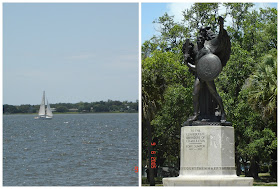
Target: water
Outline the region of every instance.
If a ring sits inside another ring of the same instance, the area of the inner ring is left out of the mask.
[[[135,166],[138,166],[138,114],[63,114],[59,115],[55,115],[52,120],[34,120],[34,115],[3,115],[3,185],[6,186],[138,186],[138,173],[135,173]]]

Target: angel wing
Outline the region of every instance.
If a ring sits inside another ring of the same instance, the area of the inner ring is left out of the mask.
[[[205,42],[204,46],[210,50],[210,52],[216,55],[220,58],[223,67],[224,66],[225,66],[230,57],[231,51],[231,45],[230,38],[227,33],[227,32],[223,27],[223,20],[221,17],[219,18],[220,30],[218,36],[208,41],[205,41]]]

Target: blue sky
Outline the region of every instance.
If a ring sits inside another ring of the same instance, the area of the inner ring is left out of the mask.
[[[14,105],[27,104],[39,104],[44,90],[50,103],[67,102],[73,103],[81,101],[85,102],[89,102],[112,99],[110,100],[133,101],[138,100],[138,81],[139,77],[138,70],[138,41],[139,37],[138,24],[138,3],[119,3],[115,4],[109,3],[3,3],[3,104],[10,104]]]
[[[146,40],[150,39],[153,35],[154,34],[156,34],[155,26],[152,22],[161,16],[166,12],[167,12],[167,7],[168,3],[142,3],[141,6],[141,26],[142,30],[141,42],[142,43]]]
[[[180,3],[175,2],[177,3],[142,3],[141,8],[141,33],[141,43],[145,42],[145,41],[150,39],[153,35],[157,35],[158,33],[156,30],[156,25],[152,23],[153,21],[161,16],[166,12],[171,16],[174,16],[174,20],[178,22],[179,22],[183,19],[182,12],[183,10],[188,9],[190,8],[193,3],[186,3],[178,2]],[[255,3],[254,9],[257,9],[267,7],[272,7],[277,8],[277,3]],[[224,11],[222,7],[220,7],[220,11],[222,12]]]
[[[139,77],[138,52],[138,2],[134,3],[3,3],[3,104],[11,104],[15,105],[26,104],[40,104],[43,89],[51,103],[68,102],[72,103],[81,101],[88,102],[112,99],[113,100],[122,100],[135,101],[139,97],[138,88]],[[190,7],[192,3],[142,3],[141,19],[142,35],[141,43],[157,34],[155,26],[152,22],[166,12],[175,16],[175,21],[180,21],[182,17],[181,11]],[[268,6],[277,7],[277,3],[257,3],[255,8]]]

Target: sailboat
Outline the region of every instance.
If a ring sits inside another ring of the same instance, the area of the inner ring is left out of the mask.
[[[39,111],[38,115],[39,116],[34,118],[37,119],[52,119],[53,115],[49,104],[48,101],[49,100],[46,100],[47,102],[47,108],[45,107],[45,90],[43,93],[43,96]]]

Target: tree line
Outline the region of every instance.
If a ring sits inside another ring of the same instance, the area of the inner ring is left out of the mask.
[[[134,102],[124,101],[123,102],[119,101],[108,100],[108,101],[91,102],[91,103],[87,102],[71,103],[61,103],[51,104],[51,108],[56,112],[64,113],[67,112],[77,112],[84,113],[105,112],[138,112],[138,101]],[[28,104],[16,106],[12,105],[4,104],[3,107],[3,113],[5,114],[26,113],[37,113],[39,110],[40,105],[32,105]]]
[[[157,162],[158,167],[166,166],[179,168],[180,134],[180,128],[182,124],[193,113],[192,96],[194,77],[188,70],[188,66],[184,64],[182,46],[187,38],[191,38],[195,43],[198,30],[202,25],[211,27],[213,31],[218,31],[218,16],[222,16],[229,24],[225,22],[225,27],[231,39],[231,54],[230,59],[215,82],[218,91],[223,100],[228,121],[232,122],[235,132],[235,155],[237,175],[244,174],[258,179],[258,172],[270,172],[271,178],[277,179],[277,10],[273,8],[266,8],[252,11],[253,3],[194,3],[191,8],[182,12],[185,19],[181,22],[176,22],[173,17],[166,13],[154,21],[160,34],[142,43],[142,105],[143,109],[142,120],[142,158],[143,166],[150,164],[151,142],[156,142]],[[154,185],[153,169],[149,169],[150,184]],[[222,4],[226,9],[226,13],[222,15],[219,11]]]

